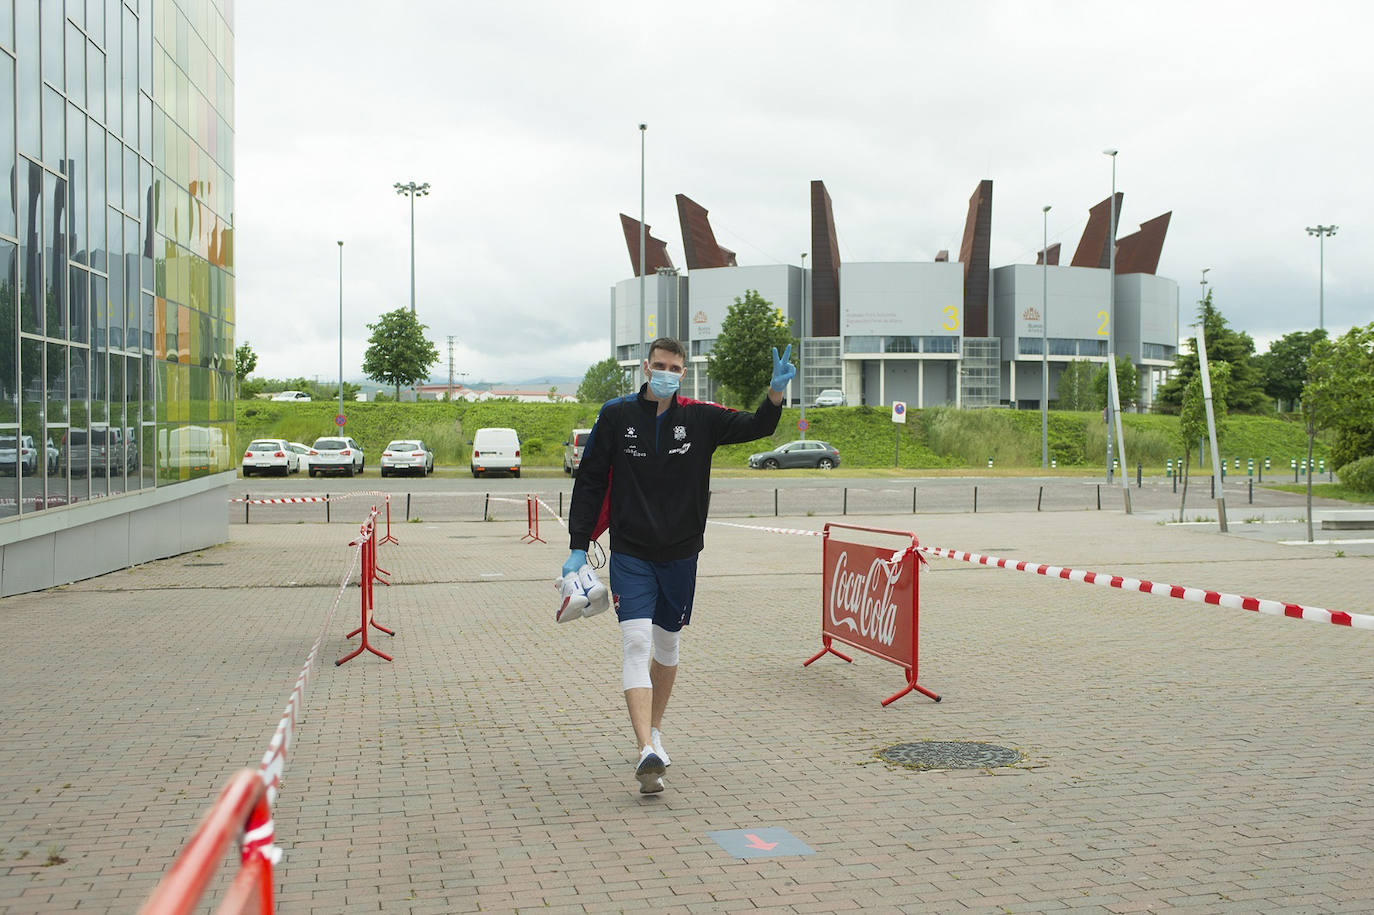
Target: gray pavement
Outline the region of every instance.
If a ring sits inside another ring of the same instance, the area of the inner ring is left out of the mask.
[[[366,655],[335,668],[358,621],[358,588],[350,587],[326,624],[349,558],[350,524],[235,524],[229,544],[0,603],[10,647],[2,675],[7,715],[0,747],[0,912],[133,911],[152,888],[231,773],[260,759],[312,643],[326,632],[274,816],[285,856],[276,873],[281,911],[428,912],[539,910],[1037,912],[1365,912],[1374,910],[1374,802],[1370,758],[1374,721],[1374,632],[1202,605],[935,559],[921,577],[920,682],[945,697],[938,705],[914,693],[883,709],[879,703],[902,684],[899,669],[863,654],[800,666],[819,646],[820,539],[713,525],[665,734],[673,759],[664,795],[641,797],[631,777],[633,750],[619,691],[619,639],[611,615],[555,626],[552,576],[567,554],[560,528],[545,520],[546,544],[522,545],[520,521],[398,522],[380,557],[396,584],[376,591],[378,619],[398,631],[382,641],[394,663]],[[1374,559],[1336,545],[1291,545],[1266,524],[1170,525],[1147,511],[980,512],[848,515],[846,522],[915,531],[923,543],[1373,614]],[[1019,764],[986,769],[920,771],[887,764],[876,753],[909,741],[983,741],[1019,751]],[[807,856],[736,858],[708,834],[783,828],[814,851]],[[838,518],[819,511],[732,522],[814,529]],[[333,506],[361,519],[363,499]]]

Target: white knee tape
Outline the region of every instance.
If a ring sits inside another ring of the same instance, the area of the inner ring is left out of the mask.
[[[680,632],[670,632],[658,626],[654,626],[652,630],[653,642],[653,659],[663,666],[668,667],[678,666],[680,637]]]
[[[652,622],[647,619],[633,619],[620,622],[622,633],[623,657],[623,688],[627,690],[634,688],[652,688],[649,670],[649,663],[652,638],[651,634]]]

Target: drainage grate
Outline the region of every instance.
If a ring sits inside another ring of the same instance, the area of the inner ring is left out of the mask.
[[[1013,749],[985,743],[973,742],[928,741],[900,744],[884,749],[878,754],[883,760],[907,767],[924,770],[937,769],[977,769],[1011,765],[1021,761],[1021,754]]]

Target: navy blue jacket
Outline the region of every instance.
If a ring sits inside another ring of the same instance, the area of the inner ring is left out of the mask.
[[[568,515],[571,549],[588,549],[608,487],[610,492],[610,549],[649,561],[669,561],[696,555],[703,547],[710,493],[710,467],[713,452],[718,445],[747,442],[773,434],[782,412],[767,396],[754,413],[737,411],[715,404],[676,397],[660,420],[656,415],[657,403],[646,397],[647,384],[638,393],[607,402],[603,406],[584,449]]]

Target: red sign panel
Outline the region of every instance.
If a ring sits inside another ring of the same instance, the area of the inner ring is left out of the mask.
[[[806,666],[830,652],[847,661],[852,660],[831,647],[833,641],[842,642],[904,668],[908,686],[882,703],[886,705],[914,689],[939,702],[940,696],[916,684],[918,649],[918,541],[912,533],[827,523],[823,541],[822,650],[805,662]],[[832,531],[861,531],[901,538],[892,546],[880,547],[844,540]]]

